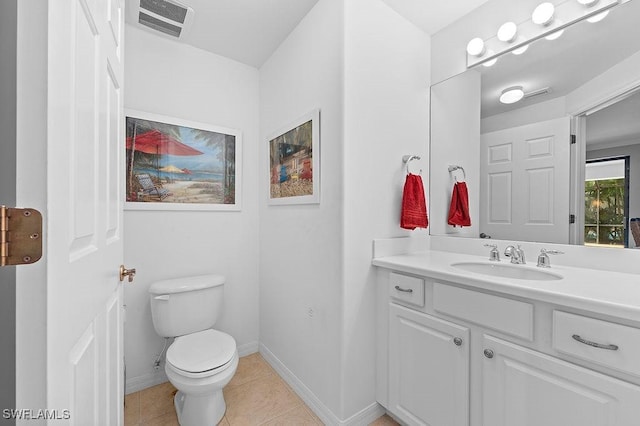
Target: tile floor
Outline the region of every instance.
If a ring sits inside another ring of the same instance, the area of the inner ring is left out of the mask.
[[[227,408],[225,415],[219,425],[224,426],[247,426],[251,425],[280,426],[311,426],[323,424],[320,420],[279,376],[263,358],[257,353],[240,359],[237,371],[230,383],[225,387],[224,392]],[[168,382],[125,396],[125,426],[173,426],[178,424],[173,404],[174,387]],[[399,424],[386,415],[376,420],[371,426],[390,426]]]

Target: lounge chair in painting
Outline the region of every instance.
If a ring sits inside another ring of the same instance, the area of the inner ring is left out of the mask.
[[[148,174],[138,174],[136,176],[139,182],[143,189],[144,194],[148,195],[157,196],[161,200],[172,194],[166,189],[155,185],[152,180]]]

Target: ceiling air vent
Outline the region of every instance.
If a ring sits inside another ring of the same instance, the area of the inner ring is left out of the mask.
[[[192,22],[194,13],[193,9],[176,1],[170,0],[139,0],[139,7],[132,11],[135,15],[134,20],[142,25],[170,36],[177,38],[183,38]]]

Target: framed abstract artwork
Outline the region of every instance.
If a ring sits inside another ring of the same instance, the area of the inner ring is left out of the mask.
[[[269,204],[276,205],[301,204],[316,204],[320,202],[320,112],[317,108],[278,130],[268,138],[269,170]]]

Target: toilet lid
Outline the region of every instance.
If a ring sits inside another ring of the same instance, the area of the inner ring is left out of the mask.
[[[233,337],[225,333],[215,330],[210,329],[176,338],[175,342],[169,347],[166,358],[168,362],[178,369],[188,372],[195,373],[208,371],[219,367],[229,362],[232,358],[236,350],[236,343]]]

